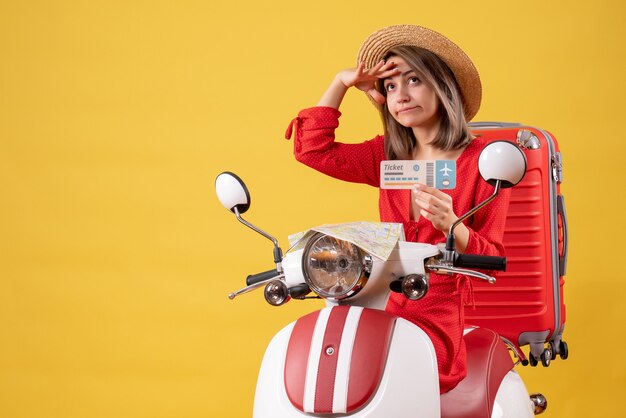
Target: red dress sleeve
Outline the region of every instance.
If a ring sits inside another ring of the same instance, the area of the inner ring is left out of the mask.
[[[384,158],[383,136],[378,136],[371,140],[356,144],[350,144],[335,142],[335,130],[339,125],[339,118],[341,114],[338,110],[330,107],[315,107],[301,110],[298,115],[290,124],[285,135],[287,139],[291,138],[294,128],[294,150],[295,158],[300,162],[323,173],[338,179],[351,182],[364,183],[375,187],[379,187],[379,164]]]

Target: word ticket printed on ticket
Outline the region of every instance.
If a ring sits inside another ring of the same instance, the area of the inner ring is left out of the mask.
[[[456,186],[456,162],[452,160],[387,160],[381,161],[380,168],[380,187],[384,189],[410,189],[417,183],[424,184],[439,189],[454,189]]]

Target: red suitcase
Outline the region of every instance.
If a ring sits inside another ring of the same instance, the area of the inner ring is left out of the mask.
[[[497,332],[516,347],[530,345],[529,363],[534,367],[540,361],[545,367],[558,355],[565,360],[568,354],[567,344],[562,340],[566,314],[563,299],[563,278],[566,269],[567,255],[567,224],[563,197],[560,193],[560,184],[562,180],[562,161],[558,145],[552,135],[541,129],[516,124],[484,122],[471,124],[473,132],[491,141],[506,140],[516,144],[522,149],[527,159],[527,171],[523,181],[512,189],[511,200],[504,233],[507,261],[507,270],[498,274],[496,284],[476,283],[474,287],[474,305],[465,307],[466,323],[491,329]],[[523,354],[519,353],[525,365],[527,364]]]

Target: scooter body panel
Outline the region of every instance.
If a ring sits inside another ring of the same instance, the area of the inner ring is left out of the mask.
[[[396,417],[400,418],[419,416],[427,418],[438,418],[440,414],[438,377],[435,352],[431,342],[423,330],[406,320],[397,317],[395,322],[384,371],[374,395],[361,408],[349,415],[340,414],[341,416],[379,418]],[[284,376],[285,360],[294,322],[283,329],[273,338],[268,347],[261,366],[256,391],[253,417],[258,418],[308,417],[316,415],[302,412],[293,405],[287,395]]]
[[[498,390],[494,403],[492,414],[492,418],[527,418],[534,417],[533,406],[526,388],[519,374],[512,369],[504,378]]]

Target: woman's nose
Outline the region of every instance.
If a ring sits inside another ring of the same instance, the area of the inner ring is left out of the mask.
[[[402,103],[407,101],[409,98],[409,97],[405,89],[400,87],[400,88],[397,89],[396,94],[396,99],[398,103]]]

